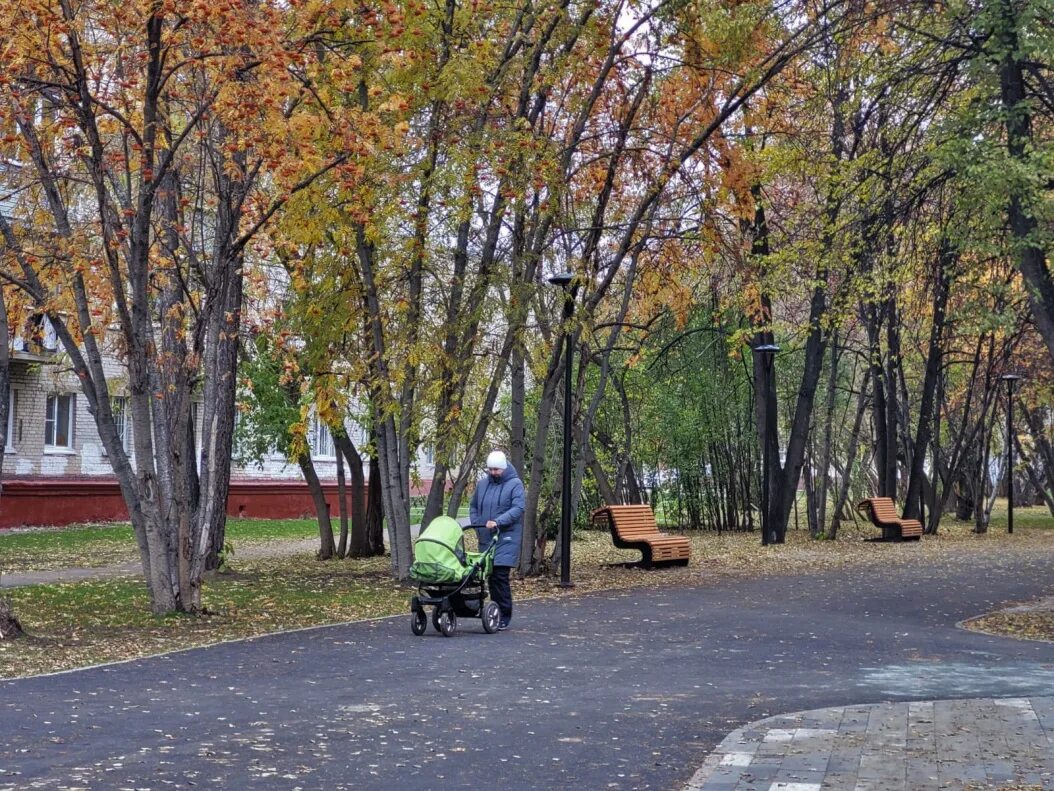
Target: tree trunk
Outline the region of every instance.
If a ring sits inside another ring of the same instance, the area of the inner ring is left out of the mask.
[[[442,513],[446,491],[446,485],[449,469],[445,461],[441,458],[437,447],[435,457],[433,475],[427,496],[424,510],[421,521],[422,525],[426,525]]]
[[[14,639],[22,636],[24,632],[20,622],[14,614],[9,604],[6,599],[0,598],[0,640],[5,640]]]
[[[596,454],[590,437],[585,437],[579,429],[576,439],[579,444],[585,462],[592,473],[602,501],[605,505],[612,505],[620,503],[619,498],[608,476]],[[620,463],[617,459],[616,464]]]
[[[831,464],[833,453],[833,426],[837,392],[838,366],[840,356],[838,334],[836,329],[832,334],[829,357],[829,376],[827,386],[823,442],[819,464],[820,472],[817,521],[819,534],[823,532],[827,524],[827,504],[829,497]]]
[[[2,464],[6,448],[7,428],[9,419],[10,397],[10,344],[8,318],[5,296],[2,288],[0,288],[0,502],[2,502]],[[0,640],[17,638],[23,634],[21,625],[13,613],[8,602],[0,596]],[[3,572],[2,564],[0,565],[0,580]]]
[[[933,312],[928,350],[920,404],[917,430],[913,444],[911,463],[903,515],[905,519],[920,519],[923,482],[925,475],[925,458],[932,436],[931,430],[938,376],[943,358],[943,337],[945,321],[945,312],[951,281],[951,270],[958,257],[956,251],[951,248],[951,242],[945,238],[941,244],[937,259],[937,271],[934,281]]]
[[[868,348],[871,379],[873,384],[872,413],[872,422],[874,434],[875,464],[877,475],[877,495],[883,497],[895,497],[895,485],[889,481],[887,460],[889,446],[888,435],[892,428],[887,425],[886,391],[887,385],[880,338],[880,328],[881,320],[876,306],[870,305],[863,309],[869,344]]]
[[[334,438],[334,443],[338,489],[338,507],[340,530],[336,553],[338,557],[343,558],[348,555],[349,527],[347,508],[347,499],[344,461],[345,455],[340,445]]]
[[[1052,516],[1054,516],[1054,487],[1051,486],[1050,479],[1051,472],[1044,461],[1042,475],[1037,469],[1036,459],[1023,446],[1018,435],[1014,437],[1017,456],[1021,459],[1031,483],[1036,492],[1039,499],[1045,504]]]
[[[511,362],[511,373],[510,459],[514,467],[519,471],[522,476],[527,477],[528,473],[524,466],[526,450],[525,417],[526,390],[525,379],[525,358],[521,342],[517,342],[513,348]]]
[[[979,461],[975,472],[972,509],[974,518],[974,527],[973,532],[980,534],[987,533],[989,523],[987,519],[988,514],[985,507],[990,476],[988,465],[990,458],[990,448],[991,436],[984,436],[983,445],[979,455]]]
[[[1032,110],[1028,99],[1018,32],[1021,19],[1012,0],[996,0],[995,27],[993,39],[1002,59],[1000,66],[1000,82],[1007,149],[1012,161],[1026,172],[1030,172],[1032,144]],[[1008,205],[1008,219],[1015,242],[1019,269],[1029,286],[1027,290],[1033,317],[1050,355],[1054,360],[1054,285],[1043,248],[1037,241],[1037,214],[1031,205],[1032,196],[1022,193],[1022,187],[1012,185]],[[1032,184],[1029,178],[1023,183]]]
[[[1037,483],[1037,487],[1041,492],[1053,516],[1054,514],[1054,447],[1047,436],[1044,425],[1043,410],[1037,410],[1029,409],[1025,403],[1019,399],[1020,409],[1024,416],[1034,443],[1034,451],[1040,462],[1042,469],[1042,483]],[[1033,469],[1036,465],[1031,463],[1028,469]],[[1021,447],[1018,443],[1019,453]]]
[[[868,403],[868,391],[871,380],[870,369],[865,375],[864,381],[858,399],[854,421],[846,454],[846,462],[833,512],[831,521],[827,534],[827,538],[832,540],[836,538],[844,510],[846,506],[851,485],[853,465],[855,463],[863,419]]]
[[[404,387],[400,397],[392,393],[387,344],[383,322],[383,312],[375,272],[375,249],[362,226],[356,226],[357,254],[360,266],[365,296],[370,370],[370,397],[374,415],[372,428],[379,467],[380,493],[388,532],[393,574],[400,580],[407,580],[412,559],[412,544],[409,519],[410,508],[408,442],[408,424],[412,417],[413,391]],[[401,422],[396,424],[395,411],[399,411]]]
[[[544,558],[545,534],[538,529],[538,509],[542,485],[549,428],[560,378],[556,373],[561,369],[562,349],[564,345],[562,336],[556,336],[537,411],[537,421],[530,463],[530,475],[526,493],[524,523],[519,566],[521,574],[531,575],[540,573]]]
[[[1037,505],[1041,503],[1047,507],[1049,512],[1054,516],[1054,497],[1037,470],[1033,459],[1027,450],[1023,447],[1019,437],[1015,435],[1014,439],[1017,457],[1020,459],[1030,483],[1035,492],[1035,501]]]
[[[336,557],[336,550],[329,506],[309,452],[303,452],[297,458],[297,462],[301,469],[308,486],[315,508],[319,525],[320,547],[316,557],[320,560],[328,560]]]
[[[412,543],[409,518],[410,507],[409,496],[409,477],[403,474],[402,448],[393,417],[386,417],[380,421],[377,434],[378,461],[381,492],[392,560],[393,573],[400,580],[407,579],[412,558]]]
[[[345,432],[337,432],[333,434],[335,444],[342,456],[348,460],[351,479],[351,511],[350,540],[347,556],[357,558],[368,557],[383,553],[383,535],[380,540],[379,548],[372,542],[369,529],[367,498],[373,496],[372,487],[368,495],[362,457],[358,449]]]
[[[367,491],[366,526],[366,553],[370,556],[385,555],[384,542],[384,522],[383,501],[381,489],[381,475],[379,462],[376,456],[371,456],[369,467],[369,482]]]
[[[822,533],[822,524],[819,519],[820,507],[818,501],[819,493],[817,488],[816,479],[814,453],[814,443],[809,441],[807,456],[803,468],[803,475],[806,498],[806,510],[807,522],[811,538],[816,538]]]
[[[809,432],[815,395],[821,373],[823,356],[827,341],[822,321],[827,309],[827,271],[821,267],[817,273],[811,301],[809,321],[810,331],[806,342],[804,365],[788,441],[785,464],[779,468],[777,451],[775,467],[777,487],[771,494],[775,499],[775,504],[770,499],[770,509],[775,505],[776,510],[771,513],[771,531],[775,533],[775,543],[783,543],[790,514],[796,501],[796,493]]]
[[[892,295],[887,299],[885,311],[886,343],[886,353],[884,358],[885,404],[886,445],[885,454],[886,468],[884,472],[887,495],[896,501],[898,497],[898,468],[899,456],[898,427],[899,403],[897,383],[897,367],[900,363],[899,350],[899,329],[896,325],[898,315],[896,297]]]
[[[200,486],[201,496],[196,528],[200,543],[198,549],[206,569],[216,569],[219,563],[219,552],[225,543],[226,507],[229,492],[236,407],[237,375],[243,293],[242,257],[239,253],[226,262],[224,269],[225,286],[210,316],[204,361],[205,381],[204,391]]]

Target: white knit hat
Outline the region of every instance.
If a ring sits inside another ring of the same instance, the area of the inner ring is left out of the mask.
[[[507,468],[508,464],[505,454],[498,450],[493,450],[488,456],[486,462],[486,467],[489,469],[499,469],[504,470]]]

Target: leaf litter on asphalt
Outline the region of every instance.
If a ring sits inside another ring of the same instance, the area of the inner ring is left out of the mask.
[[[269,551],[253,557],[248,553],[235,554],[232,573],[214,575],[205,582],[203,599],[208,615],[158,618],[150,615],[146,591],[141,578],[129,577],[14,588],[5,591],[29,636],[16,641],[0,641],[0,677],[16,677],[138,657],[284,630],[407,613],[410,588],[392,581],[388,558],[318,562],[300,539],[269,541]],[[551,598],[600,591],[643,587],[708,585],[723,578],[780,574],[810,574],[872,566],[967,562],[982,553],[993,569],[1027,555],[1048,556],[1054,542],[1054,531],[1022,527],[1011,538],[1002,533],[973,534],[967,525],[952,524],[919,542],[883,543],[864,541],[875,533],[868,529],[845,528],[837,541],[812,541],[805,531],[789,531],[786,544],[761,547],[757,533],[689,533],[693,558],[687,567],[648,571],[621,565],[639,559],[639,553],[615,549],[607,533],[590,531],[577,534],[572,549],[573,592],[558,589],[550,575],[513,580],[514,598]],[[971,628],[1004,629],[1019,636],[1050,637],[1051,613],[1035,611],[1012,617],[989,615]]]

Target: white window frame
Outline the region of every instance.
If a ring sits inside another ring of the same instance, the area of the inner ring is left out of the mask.
[[[5,453],[15,453],[15,419],[17,399],[15,387],[9,387],[9,410],[6,431]]]
[[[54,352],[59,351],[60,343],[57,331],[49,317],[45,315],[42,322],[41,344],[44,349],[49,352]]]
[[[326,423],[316,415],[312,417],[311,428],[309,438],[311,450],[311,455],[313,459],[335,459],[335,452],[333,439]]]
[[[110,397],[111,409],[115,425],[122,446],[127,453],[129,446],[129,430],[130,426],[128,416],[128,408],[129,400],[127,396],[121,395]],[[104,456],[108,455],[104,446],[102,452]]]
[[[45,404],[44,439],[44,447],[45,453],[73,453],[75,442],[75,417],[76,393],[47,393]],[[56,444],[58,429],[59,410],[62,399],[66,399],[67,435],[67,444]],[[49,425],[51,434],[49,443]]]

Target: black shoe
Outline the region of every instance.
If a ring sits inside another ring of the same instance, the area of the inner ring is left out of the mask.
[[[509,620],[503,619],[499,622],[498,630],[503,631],[509,629],[510,625]]]

